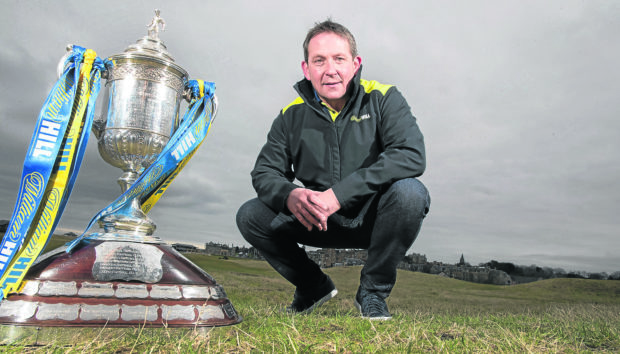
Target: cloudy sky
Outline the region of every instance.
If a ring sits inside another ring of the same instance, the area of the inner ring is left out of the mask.
[[[159,227],[155,233],[166,241],[201,244],[211,241],[246,246],[234,223],[236,209],[254,195],[249,174],[270,125],[280,108],[296,97],[291,85],[301,78],[302,40],[313,23],[330,17],[346,25],[356,36],[364,67],[363,77],[397,85],[409,102],[426,139],[428,167],[422,179],[432,194],[431,211],[411,252],[425,254],[431,260],[456,263],[462,253],[471,264],[494,260],[578,270],[611,272],[620,270],[620,187],[620,138],[620,68],[620,3],[612,1],[390,1],[378,8],[376,1],[317,0],[309,2],[277,1],[82,1],[1,0],[0,25],[0,219],[9,219],[13,210],[24,157],[39,110],[56,79],[56,65],[69,42],[93,49],[103,58],[118,53],[144,35],[156,7],[160,9],[167,28],[160,36],[177,63],[188,71],[191,78],[215,81],[221,106],[215,124],[202,147],[150,214]],[[82,231],[92,216],[121,193],[115,181],[122,172],[102,162],[92,138],[75,188],[59,227],[68,230]]]

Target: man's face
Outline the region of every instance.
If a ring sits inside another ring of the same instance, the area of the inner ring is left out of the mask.
[[[347,99],[347,89],[351,80],[361,65],[361,58],[358,56],[353,59],[348,41],[344,38],[336,34],[329,32],[324,32],[312,38],[308,45],[308,61],[302,61],[302,69],[306,78],[311,82],[319,97],[330,106],[334,109],[338,111],[342,110]]]

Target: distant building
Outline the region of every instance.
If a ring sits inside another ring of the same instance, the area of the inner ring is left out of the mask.
[[[171,245],[173,248],[179,252],[194,252],[198,251],[198,248],[196,246],[188,244],[176,243],[175,243]]]
[[[365,264],[367,257],[367,250],[355,249],[344,249],[323,248],[307,252],[309,258],[311,259],[321,267],[326,268],[338,266],[361,265]]]
[[[465,261],[464,256],[462,253],[459,261],[457,265],[462,266],[464,266],[466,264]]]
[[[207,254],[223,256],[235,256],[234,251],[234,250],[231,246],[223,244],[220,244],[212,242],[209,242],[205,244],[205,253]]]
[[[405,257],[405,261],[408,263],[413,264],[426,264],[427,262],[427,257],[424,255],[415,253],[411,253]]]

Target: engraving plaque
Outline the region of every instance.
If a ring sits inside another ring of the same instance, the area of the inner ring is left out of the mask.
[[[194,306],[190,306],[176,305],[172,306],[162,305],[162,317],[164,321],[169,320],[176,320],[178,319],[183,320],[187,320],[191,321],[195,319],[195,315]]]
[[[208,320],[214,318],[219,319],[223,319],[225,318],[224,313],[220,307],[218,306],[211,305],[207,305],[207,306],[199,308],[199,319],[202,320]]]
[[[148,291],[145,284],[119,284],[116,291],[116,297],[121,298],[146,298],[148,295]]]
[[[77,294],[82,297],[110,297],[114,296],[114,291],[112,283],[92,283],[84,282]]]
[[[119,305],[82,305],[81,309],[80,318],[85,321],[98,320],[116,321],[119,317]]]
[[[80,306],[79,304],[70,304],[72,305],[57,303],[59,304],[55,304],[41,303],[36,314],[36,318],[41,321],[48,320],[57,320],[55,319],[70,321],[75,321],[78,317],[78,313]]]
[[[34,296],[38,291],[40,282],[35,280],[36,281],[26,281],[24,287],[21,292],[23,294],[29,296]]]
[[[220,299],[225,299],[227,296],[224,290],[220,285],[216,285],[216,286],[210,288],[211,296],[212,298],[217,300]]]
[[[181,299],[181,293],[178,286],[169,286],[153,285],[150,294],[151,298],[166,299]]]
[[[95,247],[96,257],[92,270],[93,277],[97,280],[102,281],[121,280],[128,281],[135,280],[150,283],[156,283],[162,278],[163,272],[161,261],[163,252],[157,248],[151,245],[135,243],[121,242],[103,242]]]
[[[77,286],[75,281],[67,282],[43,281],[40,288],[38,292],[40,296],[71,296],[77,294]]]
[[[156,321],[158,317],[157,311],[158,307],[157,305],[147,306],[142,305],[132,306],[124,305],[124,303],[121,307],[121,319],[125,321]]]
[[[31,302],[19,300],[17,301],[13,301],[3,300],[0,304],[0,317],[10,316],[14,316],[20,319],[24,319],[29,318],[33,316],[37,308],[37,304]]]
[[[223,305],[222,304],[222,309],[226,314],[229,318],[233,318],[237,317],[237,315],[236,311],[232,305],[231,303],[227,303]]]
[[[184,298],[189,299],[193,298],[208,299],[210,295],[209,287],[203,286],[191,286],[185,285],[182,289]]]

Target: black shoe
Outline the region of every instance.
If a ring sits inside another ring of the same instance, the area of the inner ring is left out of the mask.
[[[380,296],[375,293],[366,290],[359,286],[355,299],[355,306],[360,311],[362,318],[366,318],[372,320],[390,320],[392,317],[389,311],[385,300]]]
[[[326,281],[312,294],[307,293],[303,294],[298,290],[295,291],[294,298],[291,304],[286,308],[286,312],[290,313],[307,314],[313,311],[317,307],[321,305],[330,299],[336,296],[338,292],[330,278],[326,275]]]

